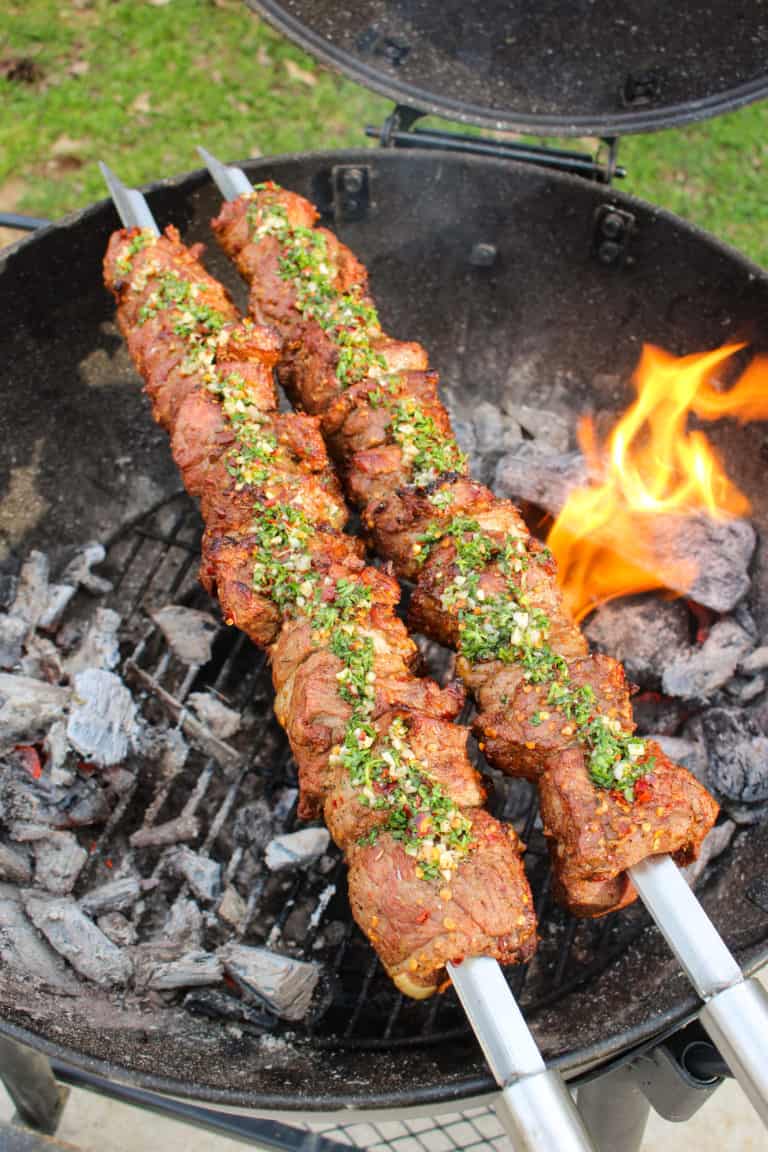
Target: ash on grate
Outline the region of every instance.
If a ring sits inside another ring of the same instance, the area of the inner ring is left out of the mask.
[[[123,571],[113,580],[95,570],[106,558],[102,546],[91,543],[77,552],[55,583],[46,555],[35,551],[3,585],[6,594],[0,624],[0,956],[9,971],[69,995],[90,984],[179,1001],[189,989],[207,990],[222,1019],[254,1018],[262,1031],[282,1017],[297,1021],[309,1010],[322,969],[318,961],[276,953],[266,946],[266,937],[290,939],[290,909],[306,911],[310,952],[332,894],[323,870],[329,835],[321,829],[293,830],[296,795],[284,741],[272,716],[266,667],[243,638],[222,629],[213,613],[189,603],[157,603],[146,586],[131,587]],[[165,581],[170,595],[202,596],[192,583],[183,591],[188,564],[156,569],[152,592]],[[266,777],[253,770],[263,759]],[[259,997],[269,1010],[252,1006]],[[259,898],[261,922],[254,922]]]

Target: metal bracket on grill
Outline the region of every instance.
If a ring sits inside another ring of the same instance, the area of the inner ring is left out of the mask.
[[[333,214],[337,223],[359,221],[367,216],[370,203],[371,170],[367,165],[336,165],[331,169]]]
[[[601,263],[607,266],[620,267],[625,263],[635,224],[635,218],[633,214],[609,204],[599,206],[595,214],[595,225],[592,248],[594,257]]]
[[[528,144],[518,140],[499,140],[481,136],[435,130],[414,128],[416,122],[428,114],[424,111],[397,104],[381,127],[366,125],[365,132],[369,138],[378,139],[382,147],[431,149],[494,157],[521,162],[580,176],[604,184],[611,184],[614,178],[625,178],[626,170],[617,164],[618,140],[614,137],[602,140],[606,150],[605,158],[601,158],[599,149],[593,156],[586,152]]]

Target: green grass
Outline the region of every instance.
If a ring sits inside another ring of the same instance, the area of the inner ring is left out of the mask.
[[[0,36],[0,62],[27,56],[34,61],[39,76],[32,83],[0,78],[0,206],[54,217],[104,195],[96,160],[105,158],[127,182],[138,183],[197,167],[195,145],[199,142],[228,157],[365,144],[362,128],[367,121],[380,122],[389,105],[358,86],[326,72],[249,13],[240,0],[73,0],[68,4],[51,0],[5,1]],[[768,103],[687,129],[624,140],[620,152],[631,176],[620,186],[686,216],[768,266]]]

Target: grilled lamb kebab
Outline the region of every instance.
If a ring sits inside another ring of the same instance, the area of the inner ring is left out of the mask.
[[[396,341],[383,332],[368,288],[366,269],[330,231],[315,226],[319,214],[306,199],[270,183],[225,204],[212,228],[250,286],[250,312],[256,320],[273,325],[285,340],[279,376],[294,405],[321,418],[321,430],[378,553],[393,564],[398,576],[415,582],[409,623],[427,635],[458,650],[458,673],[474,694],[479,710],[473,726],[488,760],[508,773],[537,781],[545,832],[550,842],[558,898],[577,914],[595,917],[636,898],[626,870],[651,854],[672,853],[680,864],[692,860],[717,815],[717,804],[688,771],[670,762],[656,743],[635,736],[628,688],[621,665],[606,656],[590,656],[585,639],[562,606],[550,552],[530,536],[517,509],[468,477],[466,459],[452,435],[449,417],[438,396],[438,380],[421,345]]]
[[[483,787],[467,756],[467,729],[449,723],[463,704],[463,690],[457,684],[444,688],[413,673],[418,650],[394,611],[400,592],[394,578],[363,563],[360,543],[341,532],[347,513],[314,416],[279,413],[273,375],[280,342],[272,330],[239,316],[225,290],[201,267],[199,246],[187,249],[172,227],[161,237],[139,229],[117,231],[111,238],[104,266],[105,282],[116,298],[118,322],[151,400],[155,419],[169,431],[173,455],[189,492],[199,499],[205,524],[201,576],[206,589],[217,593],[226,622],[236,625],[271,655],[278,718],[286,731],[299,769],[301,816],[323,816],[348,862],[350,899],[355,917],[401,992],[420,998],[432,994],[445,978],[445,962],[471,955],[490,956],[504,963],[528,960],[535,947],[535,919],[516,834],[483,811]]]

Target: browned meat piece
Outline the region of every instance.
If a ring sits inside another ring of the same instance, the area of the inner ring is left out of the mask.
[[[348,850],[350,904],[356,920],[374,944],[384,966],[400,990],[418,999],[432,994],[446,963],[477,955],[491,956],[504,964],[528,960],[536,947],[535,917],[519,855],[520,843],[511,827],[501,825],[480,808],[469,810],[475,847],[446,886],[424,885],[417,877],[418,865],[388,833],[381,834],[373,846],[354,845]]]
[[[379,380],[368,378],[343,391],[322,414],[322,431],[331,453],[335,459],[347,466],[357,452],[380,446],[391,441],[391,405],[404,398],[412,400],[443,429],[449,430],[449,418],[438,396],[438,376],[435,371],[421,372],[405,372]],[[383,391],[387,402],[382,402]]]
[[[253,588],[253,552],[256,541],[251,537],[235,539],[224,536],[212,536],[207,532],[203,539],[200,578],[205,590],[218,598],[225,621],[246,633],[253,642],[262,647],[270,645],[276,638],[281,626],[281,615],[270,598],[256,594]]]
[[[476,695],[480,711],[472,727],[489,762],[504,770],[511,766],[515,774],[537,779],[561,754],[580,747],[574,721],[550,701],[550,684],[528,683],[520,666],[507,665],[504,674],[490,677]],[[635,727],[623,667],[610,657],[600,654],[573,660],[568,667],[570,684],[575,688],[588,687],[594,693],[594,712],[620,723],[622,731],[632,733]]]
[[[634,804],[627,801],[621,793],[596,789],[590,779],[580,750],[570,750],[557,757],[538,782],[545,835],[549,838],[554,868],[570,907],[572,886],[578,894],[578,881],[600,882],[612,880],[649,855],[672,853],[680,864],[688,864],[697,854],[700,843],[716,821],[718,807],[715,801],[689,772],[669,760],[655,743],[648,741],[648,753],[653,763],[647,775],[637,784]],[[600,915],[605,908],[586,910],[588,892],[583,891],[575,898],[580,915]]]
[[[406,730],[408,743],[416,758],[429,765],[431,778],[438,783],[446,796],[462,809],[479,807],[484,801],[485,793],[478,774],[468,759],[466,748],[468,732],[465,728],[422,714],[406,711],[393,711],[379,718],[377,725],[379,735],[372,747],[373,755],[379,754],[382,747],[386,752],[393,720],[399,720]],[[335,770],[334,783],[324,803],[324,819],[335,842],[345,848],[370,833],[374,827],[381,827],[390,819],[392,810],[389,801],[395,790],[393,782],[384,780],[372,784],[373,798],[364,796],[352,784],[347,771],[341,766]],[[426,821],[422,830],[425,836],[431,831],[430,822]]]

